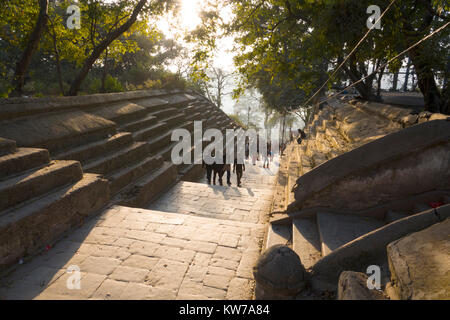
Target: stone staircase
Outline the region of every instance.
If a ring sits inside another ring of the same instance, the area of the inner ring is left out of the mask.
[[[187,180],[197,180],[202,173],[201,165],[175,165],[169,160],[174,143],[171,139],[172,130],[179,128],[187,129],[192,135],[195,121],[201,121],[205,125],[223,130],[232,126],[231,120],[207,100],[194,94],[177,91],[139,91],[134,92],[74,97],[35,99],[9,99],[0,101],[0,140],[0,209],[6,247],[2,247],[0,266],[6,266],[51,242],[89,214],[108,204],[118,204],[133,207],[144,207],[178,181]],[[36,224],[36,232],[27,230],[22,226],[29,223]],[[8,235],[12,233],[18,235],[7,241]]]
[[[336,290],[339,271],[350,270],[366,272],[361,266],[365,263],[379,264],[382,268],[383,285],[390,281],[390,273],[386,253],[386,246],[389,232],[400,237],[406,234],[399,226],[432,213],[435,207],[450,204],[450,189],[448,184],[437,184],[434,190],[427,191],[386,200],[375,204],[370,203],[366,205],[359,203],[353,207],[348,207],[338,199],[339,193],[335,194],[336,206],[323,202],[318,198],[314,200],[314,205],[308,205],[308,197],[314,197],[314,192],[299,199],[294,193],[305,185],[300,177],[307,175],[310,180],[318,179],[324,174],[339,176],[339,170],[322,172],[325,167],[318,169],[323,164],[329,165],[332,160],[388,135],[402,130],[406,123],[396,122],[359,108],[355,105],[334,101],[315,116],[307,131],[308,138],[300,145],[295,142],[288,145],[280,165],[280,170],[277,178],[276,193],[272,206],[272,215],[265,243],[265,249],[279,244],[288,246],[296,252],[304,266],[313,276],[312,286],[316,293],[325,290]],[[361,244],[371,237],[376,238],[378,233],[380,238],[373,242],[374,254],[370,259],[358,256],[363,252],[370,257],[370,250]],[[442,162],[448,155],[448,138],[443,138],[442,142],[434,142],[429,138],[430,145],[441,143],[446,153],[442,153]],[[400,110],[398,114],[405,118],[404,110]],[[306,205],[293,205],[301,200]],[[318,279],[323,275],[323,279],[314,281],[314,276]],[[420,230],[420,227],[411,228],[416,231]],[[445,219],[443,213],[439,219]],[[300,299],[309,298],[301,295]],[[426,224],[418,224],[423,228]],[[383,249],[377,251],[377,246]],[[334,276],[327,277],[327,273]]]
[[[48,151],[44,149],[28,148],[17,148],[14,141],[0,138],[1,151],[0,162],[0,266],[6,266],[18,261],[22,257],[36,253],[55,241],[63,231],[82,224],[84,220],[101,208],[109,201],[108,183],[97,174],[83,173],[79,161],[51,161]]]

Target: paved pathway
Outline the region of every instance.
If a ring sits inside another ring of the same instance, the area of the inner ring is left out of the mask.
[[[262,169],[259,162],[257,166],[247,166],[247,173],[243,188],[211,186],[201,183],[181,182],[150,207],[154,210],[135,209],[117,206],[110,208],[71,234],[45,253],[20,266],[13,273],[0,279],[0,299],[220,299],[252,299],[254,283],[251,270],[261,251],[271,197],[276,166],[271,170]],[[66,283],[79,274],[81,289],[69,289]],[[67,273],[71,266],[80,272]]]

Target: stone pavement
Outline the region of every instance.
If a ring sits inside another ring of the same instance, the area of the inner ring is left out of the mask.
[[[250,168],[243,188],[214,187],[201,183],[191,183],[181,182],[153,205],[158,211],[114,206],[86,223],[83,227],[75,231],[44,253],[19,266],[11,273],[0,279],[0,299],[196,299],[252,299],[254,286],[252,268],[260,253],[265,232],[273,185],[266,184],[276,178],[273,172],[262,169],[259,162],[258,166]],[[78,275],[80,276],[80,289],[69,289]]]

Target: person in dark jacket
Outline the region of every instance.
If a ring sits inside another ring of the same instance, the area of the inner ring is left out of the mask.
[[[223,161],[224,165],[222,171],[223,169],[222,177],[225,172],[227,173],[227,182],[228,186],[231,186],[231,165],[226,163],[226,156],[224,156]]]
[[[219,179],[219,183],[222,187],[223,183],[223,178],[224,170],[223,172],[224,164],[217,164],[216,161],[213,165],[213,184],[216,185],[216,177],[217,175]]]
[[[204,162],[206,161],[203,161],[203,163],[202,167],[206,169],[207,180],[207,184],[211,185],[211,180],[213,168],[213,165],[209,165]]]
[[[235,158],[234,163],[233,169],[233,173],[236,173],[237,177],[237,183],[238,187],[241,187],[241,179],[245,170],[245,164],[238,164],[237,158]]]

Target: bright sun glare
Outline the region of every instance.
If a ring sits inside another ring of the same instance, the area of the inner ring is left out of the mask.
[[[201,0],[181,0],[181,8],[179,14],[180,19],[182,28],[186,31],[191,31],[195,29],[198,25],[200,21],[199,13],[201,8]]]
[[[201,0],[179,0],[180,6],[177,12],[176,16],[170,15],[163,16],[157,23],[158,28],[164,33],[167,38],[176,38],[180,33],[189,32],[193,31],[200,23],[200,13],[202,6]]]

